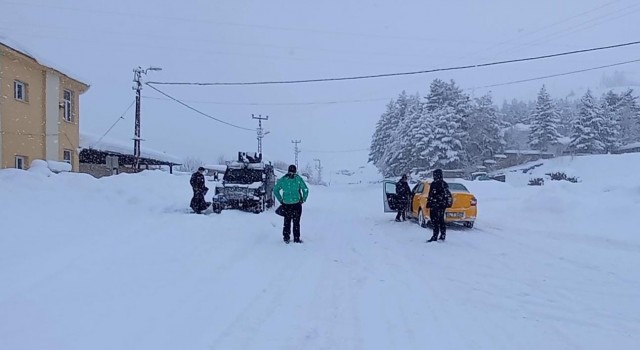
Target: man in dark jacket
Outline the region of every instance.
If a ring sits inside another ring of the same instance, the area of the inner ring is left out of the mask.
[[[205,180],[204,173],[205,169],[203,167],[199,167],[198,171],[192,174],[190,181],[191,186],[193,191],[193,196],[191,200],[190,207],[198,214],[207,209],[211,203],[206,201],[204,197],[208,191],[208,189],[205,184]]]
[[[433,173],[434,180],[430,185],[430,187],[427,202],[427,206],[430,210],[430,219],[433,226],[433,236],[427,241],[430,242],[437,241],[439,235],[439,239],[444,241],[446,236],[446,231],[445,212],[447,208],[451,207],[452,203],[452,196],[449,190],[448,184],[443,179],[443,173],[441,169],[436,169]]]
[[[288,173],[279,179],[274,186],[273,192],[277,200],[282,206],[284,216],[283,237],[284,242],[288,244],[290,242],[291,228],[291,224],[293,221],[293,229],[294,243],[303,243],[300,237],[300,223],[302,212],[302,204],[307,200],[309,190],[302,177],[297,174],[297,169],[295,165],[290,165],[288,169]]]
[[[408,208],[409,204],[410,194],[411,196],[411,190],[408,184],[408,180],[407,175],[403,175],[400,180],[396,184],[396,196],[398,203],[398,212],[396,217],[395,222],[406,221],[406,212]]]

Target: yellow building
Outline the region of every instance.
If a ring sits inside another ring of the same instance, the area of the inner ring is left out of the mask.
[[[36,159],[71,163],[73,172],[79,170],[79,96],[89,89],[89,85],[55,68],[49,66],[16,44],[0,37],[0,168],[15,168],[26,169]]]

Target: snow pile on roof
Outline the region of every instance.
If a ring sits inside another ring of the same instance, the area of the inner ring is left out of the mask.
[[[206,164],[208,165],[204,165],[203,167],[208,170],[220,172],[225,172],[227,168],[227,165],[223,164]]]
[[[506,154],[510,154],[529,155],[538,155],[547,154],[551,154],[553,153],[534,150],[505,150],[504,153]]]
[[[59,65],[53,63],[43,58],[42,56],[34,54],[34,52],[30,49],[25,48],[22,44],[18,43],[15,41],[4,36],[0,35],[0,44],[1,44],[30,57],[40,64],[56,71],[88,86],[90,85],[89,80],[85,79],[79,75],[73,73],[68,69]]]
[[[623,151],[625,150],[628,150],[636,148],[640,148],[640,142],[636,142],[634,143],[628,144],[621,147],[618,149]]]
[[[80,149],[92,149],[100,151],[107,151],[117,153],[124,155],[133,155],[133,141],[127,142],[120,140],[116,140],[105,138],[101,139],[94,134],[80,133]],[[145,147],[143,143],[141,147],[141,157],[151,159],[168,162],[176,164],[180,164],[181,162],[180,158],[176,156],[168,154],[165,152],[152,149]]]

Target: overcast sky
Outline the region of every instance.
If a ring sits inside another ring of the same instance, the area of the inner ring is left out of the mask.
[[[86,79],[92,87],[81,99],[81,131],[102,135],[134,99],[132,68],[139,66],[160,66],[164,71],[151,73],[147,79],[161,81],[245,81],[320,78],[417,70],[538,55],[639,40],[640,4],[637,0],[533,0],[375,1],[353,0],[298,1],[128,0],[76,0],[56,1],[30,0],[0,0],[0,34],[23,44],[44,58]],[[263,126],[271,132],[264,140],[265,152],[270,158],[293,162],[293,139],[302,139],[301,164],[320,158],[329,170],[366,164],[367,151],[331,153],[318,151],[358,150],[368,147],[375,124],[389,99],[402,92],[426,94],[432,78],[455,79],[461,87],[468,88],[552,74],[640,58],[639,46],[541,61],[455,72],[343,82],[275,86],[215,87],[158,86],[165,92],[190,102],[193,106],[220,119],[249,128],[257,126],[251,114],[271,117]],[[145,87],[142,107],[142,145],[181,156],[195,156],[212,163],[221,153],[233,157],[238,150],[255,151],[257,144],[255,133],[231,128],[190,111],[172,101],[158,100],[159,94]],[[496,103],[512,98],[533,99],[544,82],[552,95],[558,97],[599,85],[602,75],[621,71],[636,80],[640,63],[615,68],[491,89]],[[130,140],[134,130],[133,107],[109,134],[110,138]],[[488,88],[467,91],[476,97],[487,92]],[[329,101],[353,101],[348,103],[303,104]]]

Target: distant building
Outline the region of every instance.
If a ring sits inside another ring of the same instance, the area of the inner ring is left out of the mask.
[[[555,154],[550,152],[544,152],[532,150],[507,150],[502,153],[505,157],[499,160],[499,167],[495,167],[498,169],[505,168],[522,164],[543,159],[549,159],[555,157]]]
[[[629,144],[623,146],[619,148],[614,153],[618,154],[631,153],[639,153],[640,151],[640,142],[637,142]]]
[[[100,138],[88,134],[82,133],[80,138],[79,171],[85,173],[98,177],[102,177],[122,173],[135,173],[139,171],[135,166],[135,159],[133,149],[133,142],[127,143],[126,142]],[[180,160],[176,157],[160,151],[142,147],[141,151],[140,164],[144,169],[167,169],[171,174],[175,166],[181,165]]]
[[[89,89],[89,85],[57,68],[44,64],[42,60],[15,43],[0,37],[0,168],[12,168],[27,169],[33,160],[39,159],[47,161],[69,163],[73,171],[79,171],[79,161],[78,157],[80,110],[79,105],[79,97]]]

